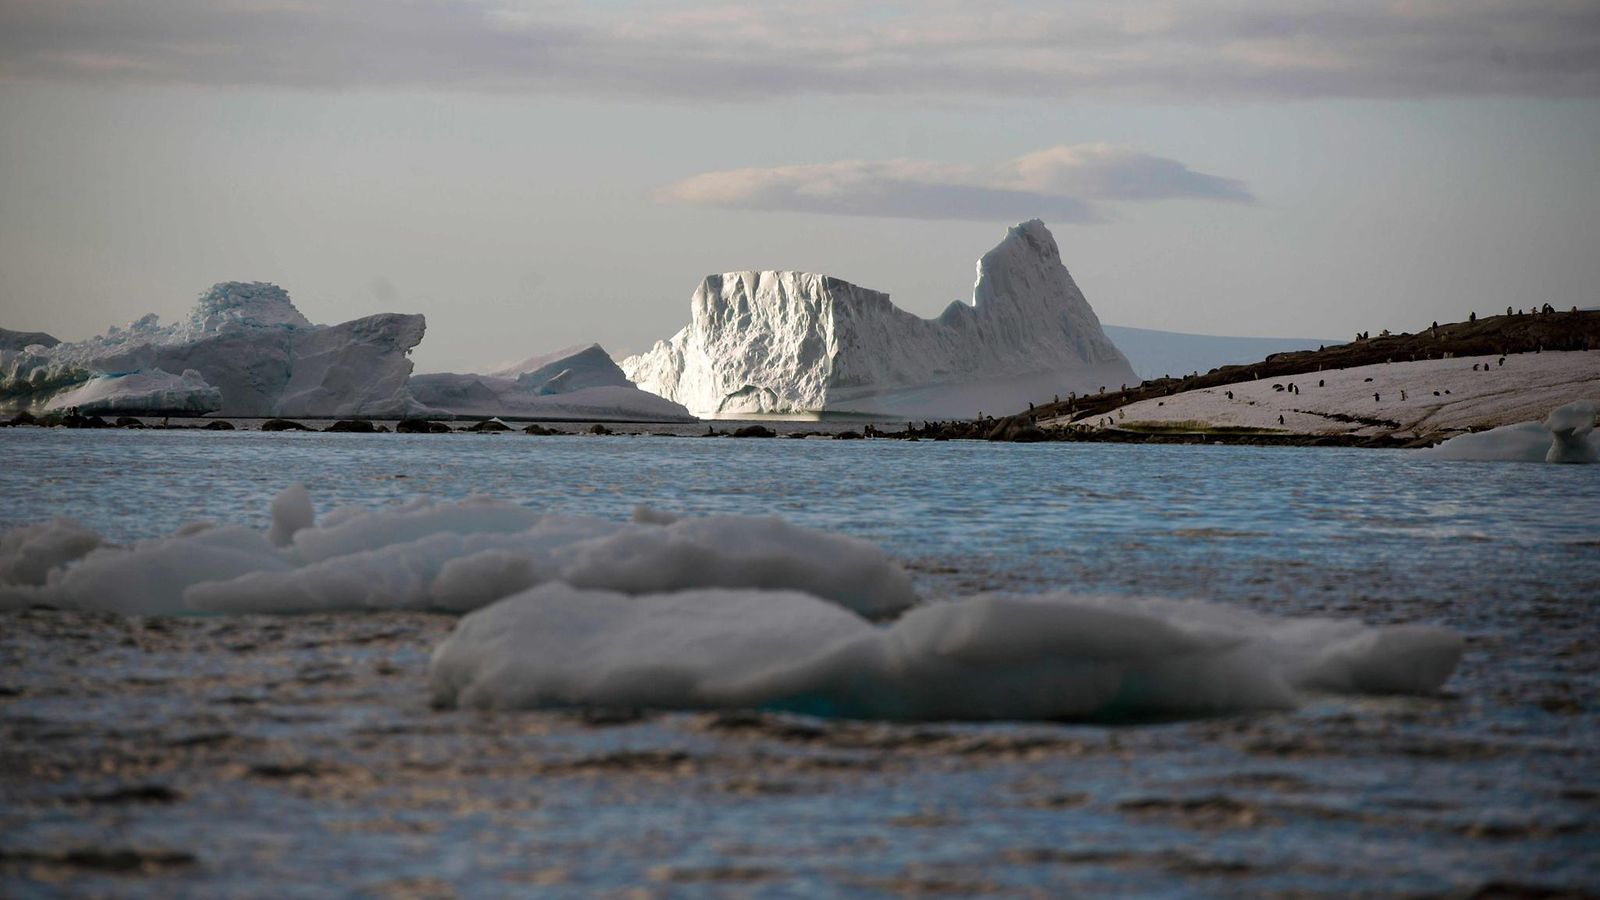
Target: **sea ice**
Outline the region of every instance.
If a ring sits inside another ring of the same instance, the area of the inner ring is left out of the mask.
[[[1438,690],[1459,661],[1463,642],[1453,631],[1420,626],[1373,628],[1356,622],[1316,619],[1273,619],[1222,606],[1168,600],[1070,595],[986,596],[919,606],[889,625],[876,625],[807,594],[788,591],[716,590],[628,596],[557,583],[529,590],[466,616],[433,655],[432,685],[435,704],[493,708],[612,706],[677,709],[732,707],[783,710],[830,716],[889,719],[1081,719],[1204,714],[1293,707],[1306,692],[1427,693]]]
[[[1523,422],[1480,432],[1459,435],[1431,448],[1421,451],[1423,455],[1442,460],[1574,463],[1600,463],[1600,434],[1594,431],[1597,409],[1595,401],[1580,400],[1556,408],[1542,421]]]
[[[556,580],[583,587],[645,593],[715,587],[802,590],[865,616],[895,615],[918,601],[909,577],[879,547],[855,538],[806,529],[772,517],[676,517],[648,513],[628,523],[547,513],[483,497],[452,503],[419,502],[381,510],[338,509],[316,524],[308,492],[294,484],[272,502],[272,525],[264,532],[239,526],[191,526],[170,537],[92,550],[98,536],[68,522],[29,526],[0,535],[0,608],[39,604],[149,615],[198,611],[278,613],[339,610],[420,609],[471,610],[537,584]]]

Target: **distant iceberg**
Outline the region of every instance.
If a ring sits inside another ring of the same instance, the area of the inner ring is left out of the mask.
[[[332,326],[313,325],[295,308],[284,289],[268,283],[223,282],[203,293],[187,320],[163,327],[153,314],[98,337],[76,343],[32,344],[19,349],[0,349],[0,408],[41,409],[76,407],[86,413],[218,413],[229,416],[334,417],[399,417],[423,411],[406,386],[412,365],[408,355],[424,336],[425,322],[421,315],[380,314]]]
[[[1583,399],[1554,409],[1543,421],[1524,422],[1475,433],[1462,434],[1420,452],[1426,456],[1441,460],[1573,463],[1600,463],[1600,434],[1594,430],[1600,404]]]
[[[435,373],[415,375],[410,380],[410,391],[418,401],[436,411],[461,416],[503,415],[550,420],[575,420],[693,422],[697,419],[682,405],[636,388],[599,344],[575,346],[531,358],[486,374]]]
[[[783,271],[735,272],[706,278],[691,299],[691,322],[674,337],[622,362],[623,371],[643,389],[686,405],[695,414],[718,416],[775,413],[851,412],[911,417],[972,418],[980,412],[1010,413],[1061,395],[1139,381],[1126,359],[1106,335],[1095,314],[1063,264],[1055,240],[1043,223],[1036,220],[1013,227],[1004,240],[980,259],[971,302],[953,302],[938,319],[923,319],[894,306],[887,295],[823,275]]]

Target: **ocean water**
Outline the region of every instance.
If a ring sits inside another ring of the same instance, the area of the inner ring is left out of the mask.
[[[0,433],[0,528],[67,514],[121,541],[166,534],[195,518],[266,525],[269,498],[294,480],[308,486],[318,509],[484,494],[539,508],[623,518],[640,504],[686,513],[770,514],[875,540],[904,562],[925,596],[1051,589],[1199,597],[1273,613],[1448,625],[1469,638],[1462,665],[1440,698],[1318,698],[1292,713],[1125,725],[884,725],[766,715],[467,713],[427,708],[426,656],[452,624],[447,616],[407,615],[133,619],[36,611],[0,617],[0,877],[11,894],[411,895],[645,892],[667,895],[975,893],[1048,896],[1064,891],[1170,894],[1409,892],[1464,894],[1491,887],[1600,890],[1600,614],[1600,467],[1436,462],[1402,451],[1212,446],[712,439],[655,436],[347,435],[9,429]]]

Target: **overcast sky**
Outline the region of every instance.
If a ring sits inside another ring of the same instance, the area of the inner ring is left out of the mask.
[[[416,354],[419,370],[474,370],[574,343],[597,341],[616,354],[644,349],[687,322],[689,295],[706,273],[770,267],[825,272],[890,294],[899,305],[925,316],[970,293],[974,261],[1018,221],[1039,216],[1054,230],[1065,261],[1105,323],[1217,334],[1345,338],[1356,330],[1405,329],[1516,305],[1600,305],[1600,6],[1595,0],[1237,0],[1202,3],[1041,2],[553,3],[512,0],[0,0],[0,326],[79,339],[152,311],[170,321],[216,280],[265,280],[283,285],[312,320],[330,323],[382,311],[425,312],[430,334]]]

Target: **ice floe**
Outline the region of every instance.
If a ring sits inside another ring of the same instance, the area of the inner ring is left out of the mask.
[[[172,535],[121,546],[100,546],[99,536],[67,522],[30,526],[0,535],[0,608],[38,605],[144,614],[200,612],[268,613],[397,609],[471,610],[548,580],[633,594],[715,587],[801,590],[867,616],[889,617],[917,601],[910,579],[879,547],[855,538],[802,528],[776,518],[739,516],[677,517],[647,510],[630,523],[547,513],[482,497],[459,502],[419,502],[380,510],[338,509],[316,524],[309,494],[296,484],[274,499],[269,530],[197,524]]]
[[[762,708],[841,717],[913,720],[1086,719],[1208,714],[1294,707],[1305,692],[1429,693],[1442,686],[1460,659],[1462,640],[1451,630],[1422,626],[1369,627],[1354,621],[1270,618],[1218,605],[1157,599],[1071,595],[987,596],[918,606],[888,626],[876,625],[822,600],[794,591],[714,590],[629,596],[554,583],[521,593],[466,616],[432,658],[432,693],[436,705],[494,708],[601,706],[661,708]]]
[[[1440,460],[1575,463],[1600,463],[1600,434],[1594,431],[1598,404],[1585,400],[1566,404],[1551,411],[1543,421],[1531,421],[1508,425],[1481,432],[1459,435],[1421,453]]]

